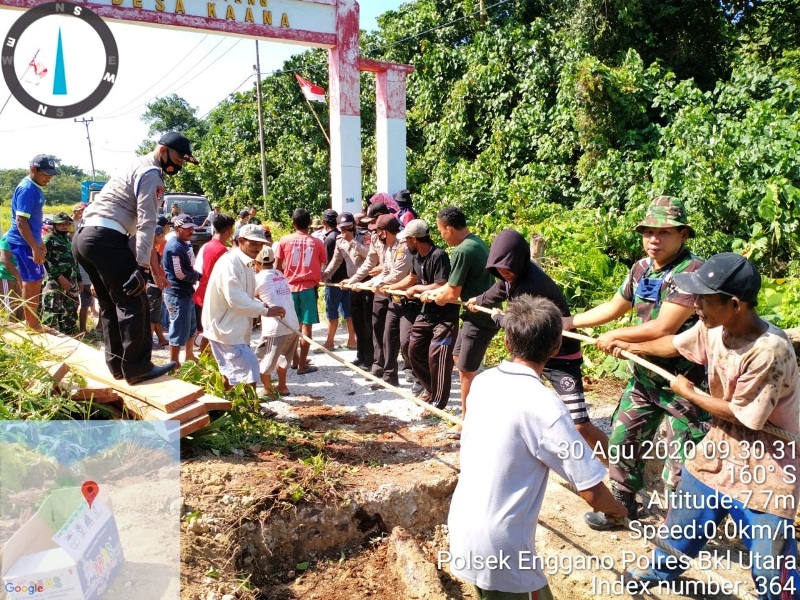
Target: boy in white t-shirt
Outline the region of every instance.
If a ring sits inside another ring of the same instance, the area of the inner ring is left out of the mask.
[[[278,380],[277,393],[281,395],[290,394],[286,381],[287,366],[292,360],[300,336],[290,329],[299,330],[299,324],[287,278],[282,272],[274,268],[275,255],[272,247],[264,246],[255,259],[256,275],[256,293],[258,298],[269,306],[281,306],[287,311],[283,320],[286,326],[275,318],[262,316],[262,336],[256,349],[256,354],[260,361],[260,372],[266,395],[274,395],[276,389],[272,386],[271,373],[277,371]]]
[[[468,401],[470,409],[466,416],[461,439],[460,476],[451,504],[448,520],[450,543],[450,570],[457,577],[474,585],[480,600],[553,599],[545,575],[536,560],[535,535],[550,468],[573,485],[581,497],[594,508],[613,518],[625,518],[628,510],[615,499],[602,481],[607,471],[577,431],[568,410],[556,394],[542,383],[541,374],[545,364],[560,347],[562,324],[560,311],[553,302],[545,298],[523,295],[509,302],[504,321],[506,348],[510,357],[498,366],[477,376],[471,386]]]

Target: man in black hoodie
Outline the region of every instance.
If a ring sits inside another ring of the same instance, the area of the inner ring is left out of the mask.
[[[500,232],[495,238],[490,249],[486,268],[498,281],[484,293],[467,301],[467,307],[476,312],[475,306],[490,306],[499,302],[511,300],[525,294],[549,299],[558,307],[563,316],[571,316],[564,294],[557,285],[530,257],[530,249],[526,240],[515,230],[507,229]],[[604,432],[589,420],[582,382],[582,353],[579,341],[565,337],[557,353],[546,363],[543,373],[567,407],[575,425],[580,434],[600,459],[606,462],[608,439]],[[495,314],[493,318],[499,327],[503,327],[503,314]]]

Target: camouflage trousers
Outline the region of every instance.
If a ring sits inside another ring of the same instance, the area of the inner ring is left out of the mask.
[[[49,289],[49,285],[42,293],[42,323],[57,330],[62,333],[69,335],[74,335],[78,333],[78,317],[79,295],[77,292],[65,292],[60,289]]]
[[[647,385],[632,377],[621,397],[612,419],[612,433],[609,440],[609,474],[613,487],[619,491],[635,493],[644,487],[645,460],[653,458],[665,461],[662,476],[667,485],[674,489],[678,484],[686,452],[686,446],[699,443],[709,430],[711,415],[668,389]],[[655,442],[656,432],[666,416],[666,440]]]

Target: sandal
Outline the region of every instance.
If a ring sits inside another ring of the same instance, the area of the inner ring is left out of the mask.
[[[299,375],[303,375],[316,372],[319,371],[317,367],[313,365],[307,365],[305,369],[303,370],[297,370],[297,374]]]
[[[439,435],[438,438],[441,439],[460,440],[461,436],[461,431],[454,428],[451,428]]]

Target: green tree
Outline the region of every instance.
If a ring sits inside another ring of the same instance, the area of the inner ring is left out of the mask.
[[[172,94],[163,98],[159,98],[148,104],[141,119],[149,125],[148,133],[150,137],[141,142],[136,152],[141,155],[151,152],[155,146],[158,138],[169,131],[177,131],[185,135],[193,143],[193,152],[200,161],[202,154],[198,149],[203,145],[201,141],[208,131],[208,125],[206,121],[198,118],[196,108],[191,106],[187,101],[176,94]],[[174,176],[165,175],[165,183],[170,191],[203,193],[199,173],[195,167],[189,165]]]

